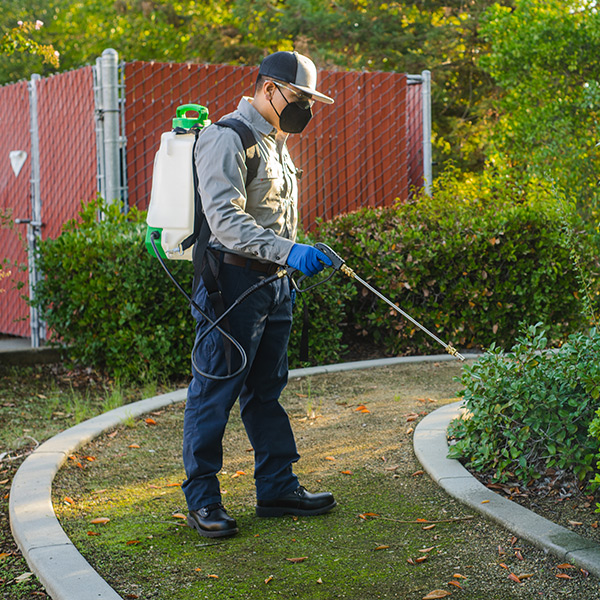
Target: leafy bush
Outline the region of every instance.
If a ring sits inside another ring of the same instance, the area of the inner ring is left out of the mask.
[[[578,275],[581,269],[590,274],[597,272],[597,257],[592,238],[573,209],[556,197],[556,193],[543,184],[533,182],[525,187],[500,175],[485,181],[486,176],[469,183],[460,182],[452,170],[447,175],[436,182],[433,199],[420,194],[412,203],[385,209],[367,209],[335,218],[332,222],[321,224],[317,237],[329,243],[359,275],[394,301],[406,312],[445,341],[461,348],[487,347],[493,343],[501,347],[511,347],[521,326],[543,321],[548,323],[548,336],[558,339],[589,324],[581,309]],[[439,352],[441,347],[403,317],[391,310],[373,295],[365,291],[355,298],[350,307],[354,326],[359,334],[383,346],[388,354]],[[572,260],[573,251],[581,258],[577,267]]]
[[[43,240],[37,259],[38,268],[47,275],[36,289],[36,304],[40,307],[55,340],[69,347],[71,357],[80,363],[102,369],[126,379],[142,379],[148,376],[186,376],[190,371],[190,354],[194,336],[194,323],[186,300],[167,277],[157,260],[148,254],[144,246],[145,215],[133,209],[126,215],[121,214],[116,206],[108,206],[99,201],[83,206],[79,219],[68,222],[57,240]],[[339,324],[344,318],[344,293],[336,293],[336,301],[327,301],[318,289],[306,295],[311,316],[312,330],[319,333],[311,335],[310,360],[324,362],[338,359],[342,348]],[[185,290],[192,290],[193,266],[186,261],[170,261],[168,266]],[[300,364],[297,354],[300,340],[301,319],[297,311],[290,345],[292,366]],[[97,215],[100,210],[106,215],[99,223]]]
[[[69,347],[72,358],[85,365],[99,368],[128,379],[141,379],[148,375],[172,376],[188,370],[193,333],[186,301],[175,289],[158,264],[147,252],[143,243],[145,228],[143,214],[133,209],[123,216],[116,205],[107,206],[98,201],[82,207],[80,219],[69,221],[58,238],[41,242],[37,264],[46,277],[36,288],[35,301],[42,311],[55,340]],[[174,261],[173,272],[185,288],[190,289],[193,272],[189,265]],[[104,211],[104,220],[97,222],[98,210]]]
[[[457,440],[450,450],[449,457],[462,459],[468,467],[478,471],[492,472],[495,480],[504,482],[515,477],[526,484],[541,477],[550,468],[567,471],[581,479],[590,475],[598,448],[598,439],[593,439],[587,434],[600,398],[600,332],[593,328],[588,335],[581,333],[575,334],[557,351],[547,350],[548,338],[540,323],[528,328],[526,335],[519,339],[510,352],[505,352],[494,345],[471,367],[466,367],[461,380],[465,387],[462,393],[468,416],[452,423],[449,434]],[[594,432],[600,433],[600,425]]]

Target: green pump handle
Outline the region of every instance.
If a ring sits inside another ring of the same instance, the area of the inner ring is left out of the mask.
[[[194,104],[187,104],[179,106],[176,110],[176,116],[173,120],[173,129],[179,127],[184,129],[188,129],[200,123],[202,127],[209,125],[210,121],[208,118],[208,109],[202,105]],[[189,111],[193,111],[197,113],[198,117],[187,117],[186,114]]]

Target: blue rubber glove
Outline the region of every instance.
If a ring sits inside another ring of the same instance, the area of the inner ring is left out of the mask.
[[[322,270],[326,265],[331,266],[332,262],[324,253],[309,245],[297,243],[295,243],[292,248],[288,256],[287,265],[300,271],[307,276],[313,276]]]

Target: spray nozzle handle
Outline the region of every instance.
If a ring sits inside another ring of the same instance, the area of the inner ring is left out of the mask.
[[[325,254],[331,261],[331,267],[336,271],[340,269],[345,262],[339,255],[328,246],[321,242],[317,242],[314,247]]]

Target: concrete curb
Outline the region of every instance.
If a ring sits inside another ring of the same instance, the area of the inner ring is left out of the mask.
[[[478,481],[456,460],[447,458],[448,450],[446,431],[450,422],[462,413],[461,401],[439,408],[424,418],[415,429],[413,440],[414,451],[421,464],[435,482],[443,488],[447,493],[523,539],[553,554],[563,561],[572,563],[600,577],[600,545],[546,519],[490,490]]]
[[[185,401],[187,388],[126,405],[86,421],[59,434],[44,443],[23,462],[12,482],[9,501],[9,515],[13,536],[32,570],[54,600],[123,600],[100,576],[77,550],[67,536],[56,518],[51,502],[51,488],[54,477],[69,455],[107,430],[119,425],[126,420],[177,402]],[[352,370],[421,362],[437,362],[457,360],[445,354],[420,357],[404,357],[337,364],[293,370],[289,373],[290,378]],[[464,358],[477,359],[479,354],[468,354]]]

